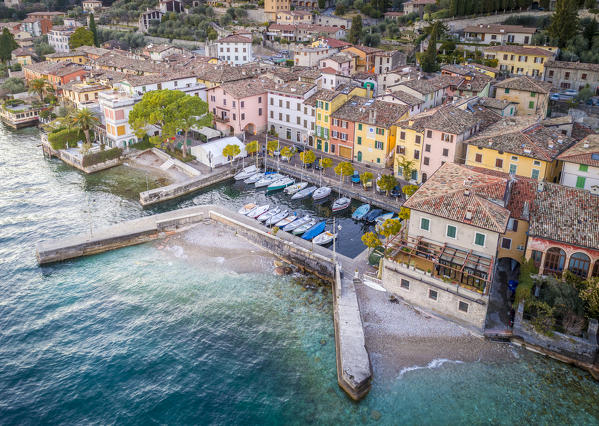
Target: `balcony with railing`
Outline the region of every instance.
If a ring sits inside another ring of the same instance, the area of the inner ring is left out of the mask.
[[[400,235],[391,242],[392,251],[389,257],[395,262],[407,265],[411,268],[418,269],[430,275],[445,282],[455,284],[459,286],[484,295],[488,294],[493,274],[494,258],[480,255],[473,252],[454,247],[446,244],[442,245],[428,241],[421,237],[410,237],[406,235]]]

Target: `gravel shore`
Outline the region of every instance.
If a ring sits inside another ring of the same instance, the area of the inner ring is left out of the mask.
[[[389,293],[375,290],[363,284],[356,286],[365,333],[367,348],[369,352],[375,376],[397,377],[412,369],[432,367],[448,362],[507,361],[515,359],[514,348],[507,344],[488,341],[475,335],[469,330],[454,323],[419,310],[401,301],[395,303],[389,302]]]

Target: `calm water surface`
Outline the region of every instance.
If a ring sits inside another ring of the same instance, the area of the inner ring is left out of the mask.
[[[252,194],[238,184],[225,184],[182,201],[143,211],[137,202],[138,192],[161,183],[123,167],[87,177],[58,161],[42,159],[37,132],[31,129],[14,132],[0,128],[0,424],[174,423],[195,424],[477,424],[486,423],[599,424],[599,385],[583,372],[519,350],[519,360],[507,363],[443,364],[435,368],[416,369],[397,377],[378,377],[370,393],[361,404],[351,403],[337,387],[330,291],[326,289],[307,290],[292,279],[260,274],[237,274],[223,270],[211,270],[195,261],[160,250],[152,243],[41,268],[35,264],[34,248],[37,241],[128,219],[170,208],[208,202],[239,206]],[[350,246],[351,233],[340,245]],[[309,204],[292,206],[310,210]],[[326,206],[321,206],[321,214],[327,217]],[[342,226],[352,230],[350,220]]]

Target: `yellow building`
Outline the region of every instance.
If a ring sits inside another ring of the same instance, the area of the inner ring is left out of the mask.
[[[75,81],[71,81],[62,87],[62,98],[79,108],[83,106],[98,103],[99,95],[100,92],[111,89],[109,87],[99,83]]]
[[[556,158],[575,142],[572,138],[538,122],[533,119],[519,120],[514,123],[514,118],[506,118],[492,125],[478,136],[467,141],[466,164],[523,177],[553,182],[557,182],[563,163]]]
[[[484,54],[487,59],[495,59],[499,62],[497,68],[501,71],[512,74],[531,76],[537,78],[542,78],[544,73],[544,63],[555,56],[555,48],[541,48],[533,46],[502,45],[500,46],[494,46],[483,48]]]
[[[49,62],[71,62],[79,64],[86,64],[90,61],[85,53],[77,52],[59,52],[47,55],[45,59]]]
[[[354,160],[364,163],[375,165],[379,167],[390,167],[393,165],[397,134],[397,123],[407,118],[409,114],[409,106],[377,100],[375,100],[369,105],[365,105],[362,116],[355,122],[354,147]]]
[[[495,98],[502,100],[506,100],[517,104],[517,114],[522,116],[531,115],[546,117],[548,108],[550,91],[552,86],[550,83],[539,81],[526,76],[520,76],[507,79],[495,84]]]
[[[328,153],[330,152],[330,141],[331,114],[339,108],[349,99],[354,96],[367,96],[366,89],[357,87],[350,90],[347,88],[336,91],[322,89],[313,95],[313,98],[316,99],[315,112],[315,126],[314,130],[316,143],[315,146],[316,150]]]
[[[493,78],[497,78],[498,72],[495,68],[488,66],[476,63],[471,63],[467,65],[473,68],[477,71]]]
[[[264,0],[264,10],[267,17],[269,21],[277,21],[277,15],[281,12],[287,12],[291,10],[291,0]]]

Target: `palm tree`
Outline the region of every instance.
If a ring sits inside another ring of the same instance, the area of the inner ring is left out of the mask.
[[[84,133],[86,139],[86,143],[84,149],[87,150],[91,147],[90,130],[96,125],[100,123],[97,117],[93,115],[92,111],[87,108],[83,108],[75,111],[69,116],[69,122],[72,128],[78,129]]]
[[[29,82],[29,92],[32,93],[36,93],[40,99],[40,101],[43,101],[43,98],[46,92],[50,86],[47,80],[46,80],[42,78],[37,78],[39,79],[34,79]]]

